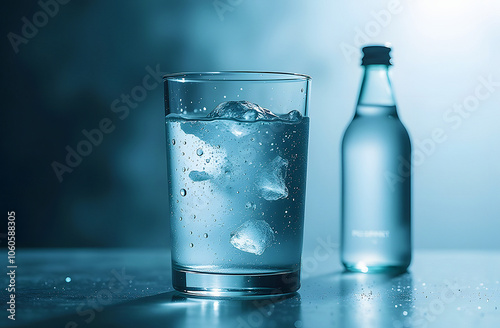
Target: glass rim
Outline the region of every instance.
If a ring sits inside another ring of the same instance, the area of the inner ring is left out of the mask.
[[[186,82],[194,82],[211,81],[216,82],[227,81],[229,82],[234,81],[238,82],[239,81],[258,82],[259,81],[266,82],[277,81],[275,82],[286,81],[305,81],[309,82],[313,79],[309,76],[304,74],[284,72],[264,71],[215,71],[211,72],[182,72],[163,75],[163,81]],[[236,76],[241,75],[246,76],[245,78],[237,79],[228,79],[227,76]]]

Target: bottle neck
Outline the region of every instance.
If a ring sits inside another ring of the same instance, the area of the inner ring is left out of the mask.
[[[389,65],[365,65],[364,75],[358,100],[356,114],[359,115],[375,115],[379,114],[390,115],[396,115],[396,108],[389,75]]]

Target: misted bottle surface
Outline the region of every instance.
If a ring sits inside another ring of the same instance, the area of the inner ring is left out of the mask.
[[[398,116],[388,73],[390,62],[390,48],[383,46],[372,46],[363,48],[364,57],[362,63],[365,71],[354,118],[344,133],[342,144],[342,216],[341,259],[347,270],[363,272],[405,271],[411,260],[411,146],[408,133]]]

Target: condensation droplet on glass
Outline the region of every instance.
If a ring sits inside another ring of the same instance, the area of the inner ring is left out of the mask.
[[[184,219],[181,217],[180,216],[179,221],[182,221]]]
[[[209,163],[210,162],[210,158],[208,158],[207,160],[206,158],[206,163]]]
[[[196,153],[198,156],[202,156],[203,154],[203,150],[200,148],[198,148],[196,152]]]
[[[408,312],[407,311],[403,311],[403,315],[406,316],[408,315]]]
[[[185,195],[186,197],[187,191],[185,189],[181,189],[180,191],[180,195],[184,197]]]
[[[195,244],[191,243],[188,245],[192,248],[195,246],[193,245]]]
[[[172,145],[175,145],[176,142],[175,139],[172,139]]]
[[[208,234],[206,233],[205,232],[203,236],[205,237],[203,238],[208,238]]]

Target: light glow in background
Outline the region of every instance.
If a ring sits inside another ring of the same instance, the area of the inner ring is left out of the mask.
[[[163,109],[163,86],[156,87],[122,120],[110,109],[113,101],[142,83],[148,67],[168,72],[190,71],[257,70],[305,73],[313,77],[310,110],[311,125],[306,214],[305,247],[315,247],[318,237],[339,241],[340,213],[340,142],[342,134],[353,114],[361,80],[360,44],[390,43],[393,48],[392,80],[400,116],[410,133],[414,148],[422,152],[413,175],[413,245],[418,248],[500,248],[500,240],[497,236],[500,226],[500,128],[500,41],[500,2],[492,0],[357,1],[221,0],[232,10],[218,11],[213,1],[156,1],[117,1],[69,2],[15,54],[6,37],[3,42],[4,74],[2,81],[2,150],[5,155],[6,206],[14,206],[20,220],[19,244],[28,246],[168,246],[168,217]],[[73,147],[83,138],[80,130],[95,128],[104,117],[111,117],[117,128],[59,184],[50,165],[54,161],[64,162],[67,144]],[[29,18],[40,8],[34,3],[30,5],[9,4],[12,8],[3,12],[2,24],[4,35],[10,32],[20,33],[23,15]],[[425,148],[437,130],[441,141]],[[485,79],[495,81],[489,88],[484,86]],[[481,100],[476,97],[477,87],[481,89]],[[459,113],[457,105],[467,109]]]

